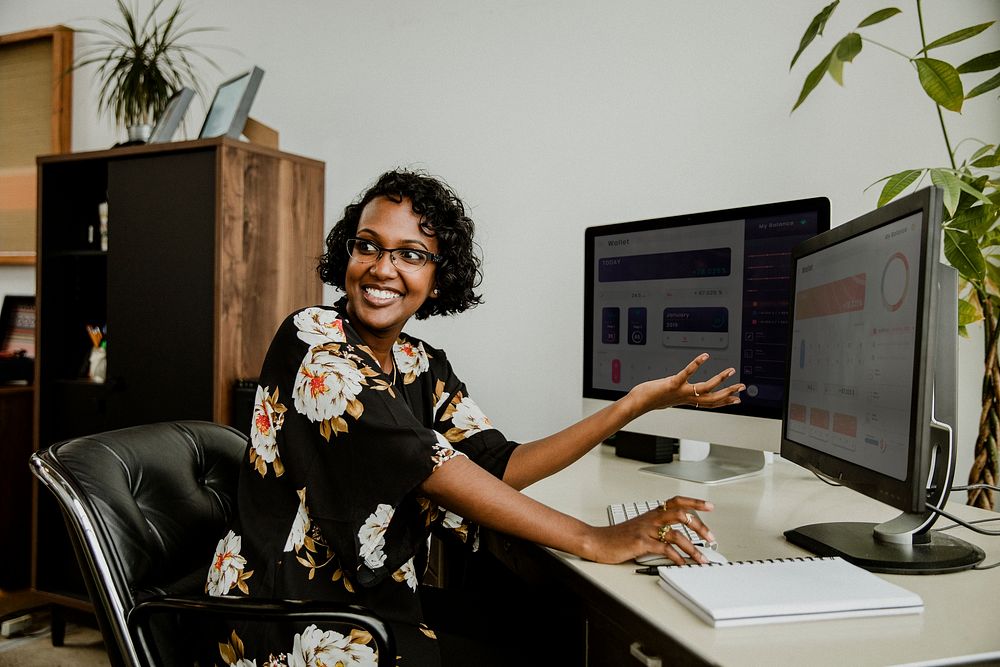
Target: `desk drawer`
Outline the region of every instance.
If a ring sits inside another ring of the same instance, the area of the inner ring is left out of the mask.
[[[704,665],[703,661],[664,636],[641,624],[633,624],[628,617],[612,618],[593,604],[587,607],[587,658],[586,663],[588,667],[663,667],[679,665]]]

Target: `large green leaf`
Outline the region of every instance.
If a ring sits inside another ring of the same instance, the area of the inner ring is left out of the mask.
[[[971,185],[963,179],[957,178],[959,188],[965,193],[978,200],[982,203],[988,206],[994,203],[983,193],[983,188],[989,181],[982,178],[975,180],[975,185]]]
[[[945,108],[957,112],[961,110],[964,98],[962,83],[957,70],[951,65],[943,61],[929,58],[918,58],[913,60],[917,68],[920,82],[925,91],[936,103]]]
[[[960,328],[975,323],[982,319],[981,311],[965,299],[959,299],[958,308],[958,321]]]
[[[971,191],[968,191],[963,188],[956,211],[956,214],[977,204],[983,204],[989,206],[989,201],[983,199],[982,192],[987,185],[988,179],[988,175],[982,175],[977,178],[973,178],[968,173],[960,176],[963,182],[970,186]]]
[[[974,58],[959,66],[957,70],[960,74],[988,71],[1000,67],[1000,51],[994,51]]]
[[[992,26],[995,21],[985,23],[955,31],[933,41],[917,53],[925,53],[932,49],[966,40],[982,32]]]
[[[801,54],[815,38],[818,35],[822,35],[824,29],[826,24],[839,2],[839,0],[835,0],[821,10],[813,19],[800,41],[799,47],[792,59],[789,69],[793,67]]]
[[[828,66],[827,70],[832,79],[842,86],[843,86],[843,69],[844,61],[840,60],[833,52],[828,58]]]
[[[985,275],[986,263],[978,244],[969,234],[951,229],[944,229],[944,247],[945,255],[951,265],[956,268],[964,278],[977,284],[981,283]]]
[[[984,144],[971,155],[969,159],[973,161],[990,152],[996,149],[996,146],[991,144]]]
[[[977,239],[983,236],[989,229],[991,223],[985,214],[987,207],[983,206],[974,206],[960,211],[947,223],[949,228],[956,229],[967,233]]]
[[[973,166],[981,168],[994,168],[1000,166],[1000,156],[996,155],[987,155],[972,162]]]
[[[949,217],[954,215],[958,205],[961,192],[960,179],[950,172],[942,169],[930,169],[931,182],[943,189],[943,194],[944,206],[948,213]]]
[[[972,89],[965,98],[970,99],[994,89],[1000,86],[1000,72],[986,81]]]
[[[858,24],[858,28],[861,28],[876,24],[886,20],[897,14],[901,13],[900,9],[894,7],[890,7],[874,12]]]
[[[828,70],[831,76],[839,85],[843,86],[843,65],[847,62],[852,62],[862,49],[862,40],[858,33],[852,32],[847,35],[838,42],[831,51]]]
[[[835,54],[836,58],[844,62],[852,62],[862,49],[862,43],[861,36],[855,32],[851,32],[839,41],[835,48]]]
[[[911,169],[902,171],[889,177],[879,196],[877,207],[880,207],[892,200],[901,193],[923,173],[923,169]]]
[[[799,107],[818,84],[828,69],[832,56],[832,51],[807,75],[798,99],[793,107],[792,111]]]

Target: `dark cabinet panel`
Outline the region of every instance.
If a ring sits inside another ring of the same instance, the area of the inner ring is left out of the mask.
[[[231,395],[236,380],[256,377],[271,335],[285,315],[297,308],[321,302],[323,289],[312,266],[323,247],[324,163],[228,139],[216,139],[39,158],[38,347],[38,447],[46,447],[64,439],[131,425],[177,419],[201,419],[231,424]],[[86,600],[69,542],[53,500],[40,491],[35,502],[34,589],[63,599]],[[98,383],[88,377],[88,360],[94,347],[87,327],[101,328],[106,348],[106,380]]]

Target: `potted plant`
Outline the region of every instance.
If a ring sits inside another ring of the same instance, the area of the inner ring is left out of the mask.
[[[997,104],[997,95],[983,95],[1000,87],[1000,51],[987,52],[956,66],[939,58],[937,49],[976,37],[992,27],[995,21],[974,25],[927,41],[921,0],[915,0],[919,48],[907,53],[869,38],[870,28],[903,13],[896,7],[883,8],[862,19],[855,29],[838,41],[824,58],[808,74],[792,111],[799,107],[827,74],[843,86],[843,65],[854,61],[866,44],[884,49],[900,58],[905,76],[914,75],[936,110],[948,162],[938,167],[921,166],[904,169],[871,184],[884,183],[878,199],[878,207],[928,179],[944,191],[944,251],[947,259],[960,273],[959,330],[964,336],[968,325],[982,321],[985,335],[984,368],[980,422],[969,479],[969,504],[994,509],[994,498],[989,486],[995,486],[1000,475],[1000,460],[997,449],[1000,438],[1000,360],[996,351],[1000,332],[1000,225],[1000,179],[997,175],[1000,164],[1000,140],[966,139],[953,147],[946,121],[946,113],[959,113],[967,101],[977,98]],[[841,0],[836,0],[822,9],[813,19],[803,35],[789,69],[822,31]],[[967,90],[966,80],[971,77],[977,81]]]
[[[101,29],[79,29],[81,33],[94,35],[96,39],[74,62],[72,69],[96,65],[95,76],[100,83],[99,110],[112,114],[118,126],[128,129],[129,141],[144,141],[148,139],[152,126],[163,111],[172,95],[182,87],[189,86],[201,94],[202,86],[192,66],[192,60],[199,58],[215,66],[212,61],[183,40],[193,33],[207,31],[215,28],[185,28],[186,18],[183,14],[182,0],[161,20],[157,15],[165,0],[155,0],[148,14],[140,20],[137,0],[134,7],[128,5],[125,0],[116,0],[120,16],[118,20],[100,19]]]

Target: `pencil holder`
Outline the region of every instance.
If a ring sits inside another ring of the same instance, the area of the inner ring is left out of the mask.
[[[88,364],[88,376],[93,382],[104,383],[106,376],[107,358],[105,346],[95,347],[90,352]]]

